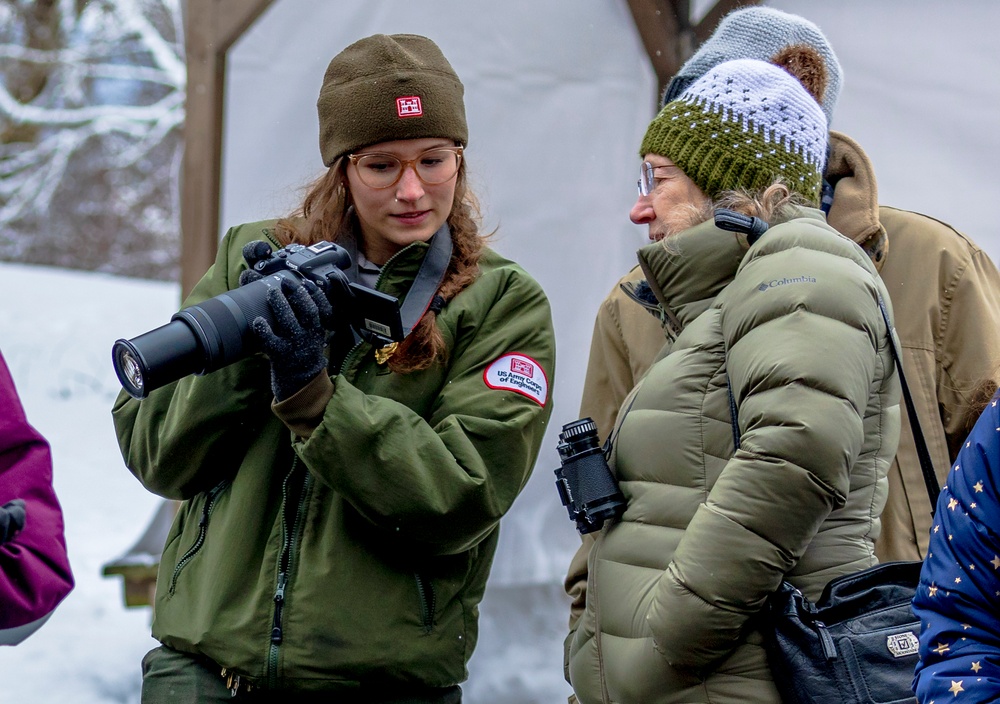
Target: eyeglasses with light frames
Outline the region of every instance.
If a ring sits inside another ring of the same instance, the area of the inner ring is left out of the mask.
[[[658,181],[663,179],[656,177],[655,172],[658,169],[675,168],[680,168],[674,164],[655,166],[647,160],[641,163],[640,172],[640,177],[637,183],[638,193],[643,197],[649,196],[654,190],[657,185]]]
[[[406,167],[411,167],[419,179],[426,185],[437,185],[447,182],[455,176],[459,168],[463,154],[463,146],[433,148],[422,153],[414,159],[404,160],[390,154],[378,153],[348,154],[348,159],[356,167],[360,180],[366,185],[375,189],[385,189],[397,185]]]

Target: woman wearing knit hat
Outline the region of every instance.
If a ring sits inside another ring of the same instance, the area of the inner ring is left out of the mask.
[[[899,388],[879,300],[889,299],[865,251],[827,225],[818,205],[828,126],[822,110],[795,76],[766,62],[739,59],[714,67],[663,108],[650,125],[641,146],[640,195],[630,214],[634,222],[648,226],[652,241],[638,253],[650,287],[648,305],[668,320],[673,337],[619,411],[608,457],[628,504],[621,519],[604,528],[590,552],[585,610],[568,645],[568,674],[579,701],[654,704],[681,702],[780,703],[755,621],[767,598],[785,577],[814,600],[831,579],[873,565],[879,513],[886,497],[886,473],[898,441]],[[805,49],[789,63],[807,83],[823,79],[820,59]]]
[[[317,101],[324,172],[291,217],[233,227],[223,240],[217,261],[184,304],[192,306],[256,278],[248,265],[284,245],[335,241],[352,254],[348,279],[400,299],[404,328],[413,328],[398,346],[360,337],[343,324],[348,315],[309,284],[270,290],[273,323],[253,321],[264,354],[154,390],[144,400],[120,396],[113,414],[125,463],[148,489],[183,502],[162,555],[154,609],[153,634],[162,644],[143,659],[143,702],[234,701],[459,702],[468,662],[477,641],[477,612],[498,540],[498,523],[529,478],[551,410],[554,338],[548,301],[526,271],[488,249],[479,231],[475,199],[468,188],[463,148],[468,140],[461,81],[433,41],[416,35],[375,35],[354,43],[331,60]]]

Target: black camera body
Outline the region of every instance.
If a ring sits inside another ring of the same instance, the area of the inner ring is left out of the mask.
[[[323,241],[309,246],[293,244],[273,252],[270,256],[255,263],[254,268],[262,278],[177,312],[167,324],[129,340],[119,339],[113,345],[112,358],[116,373],[124,389],[134,398],[144,398],[153,390],[191,374],[201,375],[224,367],[259,351],[259,342],[250,327],[257,316],[274,323],[267,297],[268,290],[280,286],[283,277],[298,285],[304,280],[310,280],[325,293],[337,315],[344,315],[344,324],[377,346],[402,341],[404,333],[397,299],[348,280],[343,271],[352,265],[349,252],[335,243]]]
[[[620,518],[626,507],[626,501],[608,465],[599,442],[596,424],[588,417],[564,425],[557,445],[561,466],[555,470],[557,490],[571,520],[575,521],[578,530],[582,535],[600,530],[606,521]]]
[[[323,241],[310,246],[292,244],[272,253],[270,257],[256,262],[254,270],[265,276],[292,274],[315,283],[328,296],[335,311],[342,311],[351,327],[374,344],[382,345],[402,341],[404,334],[400,317],[398,300],[394,297],[349,281],[343,271],[350,267],[351,259],[347,250],[331,242]]]

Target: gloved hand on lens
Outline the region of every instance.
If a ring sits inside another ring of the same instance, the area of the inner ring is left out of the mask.
[[[9,542],[25,525],[26,515],[25,502],[20,499],[14,499],[0,507],[0,544]]]
[[[265,242],[261,240],[256,240],[248,243],[242,248],[242,256],[250,268],[240,273],[239,284],[242,286],[264,277],[254,269],[255,264],[260,261],[266,259],[271,255],[272,251],[271,247]]]
[[[300,284],[283,277],[279,286],[268,289],[267,298],[273,317],[273,326],[264,317],[258,317],[250,324],[271,363],[271,375],[272,389],[277,400],[281,401],[293,395],[326,368],[327,360],[324,354],[327,333],[323,323],[333,318],[332,306],[324,293],[312,282],[304,279]]]

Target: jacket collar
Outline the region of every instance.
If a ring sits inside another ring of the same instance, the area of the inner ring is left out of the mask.
[[[381,268],[381,272],[377,289],[402,300],[407,292],[411,283],[417,274],[429,247],[429,243],[417,241],[410,244],[394,254]],[[358,281],[357,265],[358,257],[358,249],[357,235],[353,234],[340,238],[337,242],[347,249],[351,257],[352,264],[347,273],[350,281]]]
[[[639,262],[651,288],[668,317],[675,318],[682,327],[705,311],[720,292],[732,282],[749,248],[745,235],[717,228],[712,219],[661,241],[645,246],[638,251]],[[823,214],[815,208],[794,208],[786,218],[773,222],[772,227],[793,218],[807,218],[825,221]]]
[[[639,262],[652,289],[662,307],[676,317],[681,326],[685,325],[703,312],[719,292],[731,282],[740,263],[747,250],[745,240],[741,241],[735,233],[716,228],[713,221],[709,220],[659,242],[645,246],[638,251]]]
[[[842,133],[830,131],[830,155],[825,176],[834,188],[833,202],[828,217],[829,224],[844,235],[856,242],[870,257],[876,268],[880,270],[888,251],[888,236],[878,217],[878,199],[877,184],[872,164],[863,149],[853,140]]]

